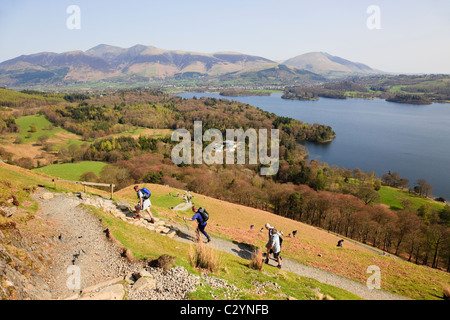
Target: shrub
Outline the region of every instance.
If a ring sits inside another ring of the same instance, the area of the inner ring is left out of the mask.
[[[38,131],[36,125],[34,124],[32,124],[29,129],[29,132],[34,133]]]
[[[198,240],[194,249],[192,245],[190,248],[189,255],[189,259],[192,266],[196,268],[205,269],[211,272],[218,270],[220,264],[218,256],[215,251],[211,248],[207,248],[197,234]]]
[[[252,269],[256,270],[261,271],[263,266],[263,257],[262,252],[258,249],[254,249],[256,250],[252,253],[250,262],[249,263],[249,267]]]
[[[14,144],[22,144],[23,142],[23,138],[19,137],[17,137],[14,142]]]
[[[98,177],[97,176],[94,172],[90,171],[82,174],[79,179],[80,181],[91,182],[96,182],[98,181]]]
[[[34,168],[33,160],[30,158],[28,157],[24,157],[17,160],[16,159],[16,164],[21,167],[26,169],[30,169]]]
[[[443,285],[443,298],[446,300],[450,300],[450,286],[446,285]]]
[[[155,268],[160,268],[164,270],[165,272],[171,268],[172,268],[174,263],[176,259],[175,257],[165,254],[161,256],[158,259],[152,260],[148,263],[149,266]]]

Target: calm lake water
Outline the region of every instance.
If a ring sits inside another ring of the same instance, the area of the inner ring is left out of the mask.
[[[184,98],[201,97],[203,96],[234,100],[249,104],[281,116],[286,116],[309,123],[319,123],[331,126],[336,133],[336,139],[326,144],[304,143],[310,153],[309,158],[350,169],[359,168],[363,171],[374,171],[378,177],[389,171],[393,172],[397,171],[402,177],[409,179],[411,188],[415,185],[416,180],[423,177],[428,183],[433,185],[433,194],[450,200],[450,104],[410,105],[393,103],[378,99],[374,100],[352,99],[342,100],[321,98],[317,101],[301,101],[281,99],[281,93],[277,93],[270,96],[226,97],[210,93],[184,93],[179,95]]]

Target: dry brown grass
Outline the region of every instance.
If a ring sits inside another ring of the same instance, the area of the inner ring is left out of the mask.
[[[53,137],[48,140],[49,143],[52,143],[56,145],[67,145],[69,141],[74,140],[81,141],[82,139],[82,137],[73,133],[65,131],[58,131],[60,132],[56,132]]]
[[[254,249],[256,250],[252,253],[250,262],[249,263],[249,267],[252,269],[256,270],[261,271],[263,267],[263,257],[262,252],[258,249]]]
[[[18,159],[24,157],[28,157],[33,159],[37,157],[44,152],[41,146],[38,146],[33,143],[26,143],[22,144],[18,144],[6,145],[1,146],[8,152],[13,154],[13,160]]]
[[[189,259],[192,266],[196,268],[206,270],[213,273],[218,270],[220,266],[220,262],[218,254],[214,249],[206,247],[204,243],[201,239],[198,239],[195,246],[190,247],[189,255]]]
[[[443,285],[443,298],[446,300],[450,300],[450,285]]]

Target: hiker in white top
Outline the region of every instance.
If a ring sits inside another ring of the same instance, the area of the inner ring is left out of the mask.
[[[280,236],[278,235],[278,231],[274,228],[273,227],[271,238],[270,245],[268,248],[268,252],[267,257],[269,256],[269,252],[272,250],[274,258],[275,259],[277,260],[278,266],[276,267],[281,268],[281,259],[280,255],[281,251]]]
[[[140,212],[146,210],[149,215],[152,223],[156,222],[155,221],[150,210],[151,204],[150,199],[145,197],[144,193],[141,189],[140,190],[138,185],[137,185],[133,188],[137,192],[137,196],[139,200],[138,204],[135,207],[137,215],[133,218],[139,219],[142,218],[140,214]]]
[[[281,268],[281,259],[280,255],[281,249],[281,245],[280,236],[278,235],[278,231],[273,227],[271,227],[269,223],[266,223],[265,228],[268,229],[268,235],[269,237],[268,242],[266,245],[267,250],[266,254],[265,263],[268,264],[269,262],[270,253],[273,253],[274,258],[277,260],[278,264],[278,268]]]

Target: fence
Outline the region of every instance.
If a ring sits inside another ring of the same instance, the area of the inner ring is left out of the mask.
[[[69,183],[83,185],[84,187],[84,191],[86,194],[87,188],[87,186],[92,186],[109,187],[110,189],[111,200],[112,198],[113,200],[113,196],[115,185],[113,184],[98,183],[90,182],[71,181],[67,180],[59,180],[53,179],[55,190],[56,188],[57,181],[59,183]]]

